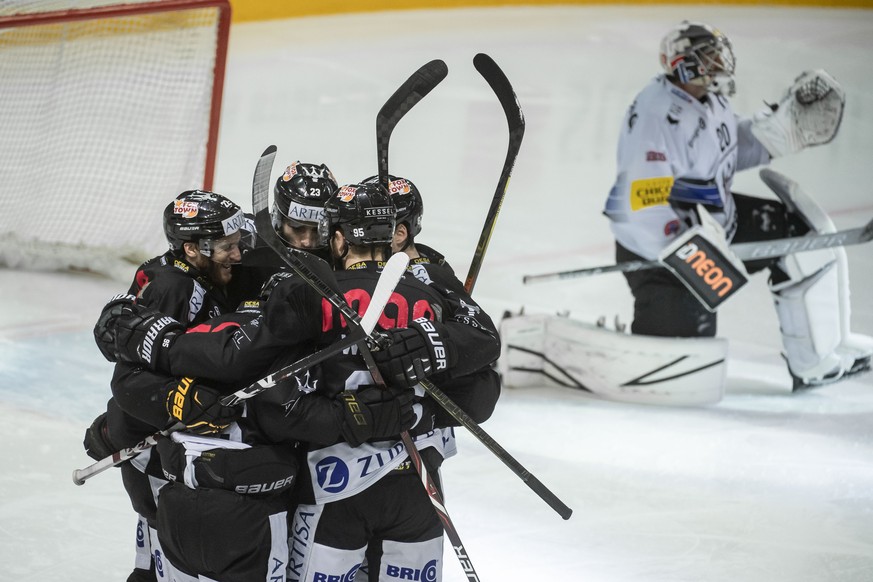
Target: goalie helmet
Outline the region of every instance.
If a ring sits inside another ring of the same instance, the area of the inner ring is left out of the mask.
[[[235,233],[245,226],[245,218],[240,207],[230,200],[216,193],[199,190],[190,190],[182,193],[165,208],[163,219],[165,234],[171,249],[175,251],[181,250],[185,242],[196,242],[204,256],[211,256],[211,242]]]
[[[397,209],[396,224],[406,223],[410,238],[420,234],[423,214],[423,201],[420,193],[416,186],[409,180],[405,178],[388,175],[389,184],[388,191]],[[364,184],[379,184],[378,176],[373,176],[364,180]]]
[[[718,30],[704,23],[684,21],[662,38],[660,50],[660,62],[666,74],[680,83],[699,85],[710,91],[728,96],[734,95],[735,89],[733,76],[735,69],[735,59],[731,43],[727,37]]]
[[[326,246],[333,232],[339,229],[350,244],[358,246],[367,245],[390,244],[393,238],[396,221],[396,208],[389,194],[380,184],[361,184],[343,185],[327,202],[324,207],[324,215],[319,224],[319,244]]]
[[[277,179],[274,190],[274,201],[271,215],[274,228],[280,232],[282,222],[287,222],[294,226],[305,226],[316,227],[324,213],[324,204],[336,190],[338,186],[333,174],[325,164],[317,165],[297,161],[287,167],[283,175]]]

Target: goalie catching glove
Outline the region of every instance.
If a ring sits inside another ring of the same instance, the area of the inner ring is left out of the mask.
[[[371,353],[386,382],[396,386],[413,386],[422,380],[435,374],[447,370],[457,359],[444,340],[444,325],[423,317],[415,320],[406,328],[396,328],[385,331],[382,344],[388,344]]]
[[[223,406],[220,402],[222,395],[218,391],[203,385],[193,378],[184,377],[180,379],[178,383],[167,392],[166,407],[173,421],[184,424],[187,430],[196,434],[203,435],[217,434],[240,416],[236,408]]]
[[[797,152],[807,147],[829,143],[836,135],[840,126],[845,104],[845,92],[841,85],[823,69],[803,72],[778,102],[753,117],[751,130],[754,136],[762,143],[773,158]]]
[[[336,396],[335,408],[342,436],[347,443],[356,447],[371,439],[382,439],[396,436],[413,426],[417,418],[413,408],[414,391],[406,389],[384,388],[373,385],[366,385],[355,391],[345,391]]]

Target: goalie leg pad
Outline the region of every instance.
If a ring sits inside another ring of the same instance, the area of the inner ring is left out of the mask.
[[[821,69],[802,73],[778,102],[753,117],[751,130],[756,139],[761,142],[773,158],[797,152],[807,147],[829,143],[836,135],[841,123],[845,102],[845,92],[841,85],[825,71]]]
[[[821,251],[788,256],[781,259],[772,273],[770,284],[782,335],[786,358],[791,375],[808,384],[839,379],[846,364],[836,351],[841,339],[841,333],[839,296],[840,292],[836,260],[830,251]]]
[[[849,288],[848,263],[845,248],[836,247],[832,249],[803,253],[781,259],[773,273],[771,284],[783,333],[783,342],[789,341],[794,347],[791,352],[786,343],[786,355],[791,373],[800,385],[817,384],[839,380],[844,373],[854,373],[868,367],[873,351],[873,338],[850,332],[850,320],[851,310]],[[832,220],[819,204],[794,181],[770,169],[763,169],[760,174],[762,179],[786,206],[790,213],[807,224],[812,231],[819,233],[831,233],[837,230]],[[811,277],[819,270],[830,264],[834,265],[834,271],[812,291],[814,282],[803,283],[804,279]],[[821,369],[804,373],[804,361],[812,368],[825,368],[828,364],[814,365],[814,352],[824,361],[839,362],[830,373]],[[815,325],[818,332],[804,332],[795,324],[804,319],[808,321],[807,327]],[[834,333],[838,336],[832,354],[820,353],[815,350],[827,350],[833,340]],[[821,311],[815,316],[810,311],[814,305]],[[800,336],[807,339],[798,342]]]
[[[584,389],[604,398],[624,402],[670,405],[703,405],[718,402],[723,397],[726,372],[727,341],[719,338],[676,338],[630,335],[567,318],[545,315],[528,315],[504,321],[512,327],[501,326],[504,349],[500,362],[504,385],[511,387],[527,386],[562,385]],[[526,376],[517,368],[525,366]]]
[[[553,385],[561,385],[545,374],[543,357],[545,326],[546,320],[551,316],[542,314],[506,317],[500,322],[499,329],[501,340],[501,354],[497,364],[503,385],[509,387],[523,387]]]

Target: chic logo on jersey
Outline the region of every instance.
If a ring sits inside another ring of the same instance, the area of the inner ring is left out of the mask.
[[[674,180],[672,176],[660,177],[636,180],[631,183],[630,201],[631,211],[637,211],[656,206],[667,205],[669,196]]]

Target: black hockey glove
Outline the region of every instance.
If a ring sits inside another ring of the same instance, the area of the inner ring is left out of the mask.
[[[191,461],[198,488],[223,489],[242,494],[264,496],[287,492],[296,481],[299,467],[299,463],[295,449],[287,445],[275,446],[259,445],[254,447],[243,449],[227,449],[218,447],[204,451]],[[157,447],[164,477],[172,481],[184,481],[184,472],[188,463],[185,446],[169,438],[160,438],[157,443]]]
[[[415,392],[405,389],[382,388],[374,385],[360,387],[357,392],[345,391],[336,396],[335,406],[341,432],[346,442],[357,447],[368,440],[393,437],[410,428],[416,420],[412,403]]]
[[[99,350],[108,361],[113,362],[117,361],[115,349],[115,325],[118,319],[121,315],[124,307],[132,305],[137,297],[132,295],[122,294],[118,294],[113,297],[104,307],[93,330],[95,341]]]
[[[371,353],[386,382],[396,386],[411,386],[436,373],[444,371],[454,364],[455,360],[443,338],[443,325],[422,317],[415,320],[406,328],[394,328],[383,333],[391,340],[388,346]]]
[[[163,352],[171,345],[174,338],[185,331],[185,327],[174,319],[155,310],[133,304],[122,307],[121,313],[114,321],[115,346],[114,350],[118,361],[140,364],[154,370],[163,370],[162,360]]]
[[[201,435],[207,435],[219,433],[233,421],[239,418],[240,414],[238,408],[222,406],[220,402],[222,394],[211,388],[202,385],[195,378],[180,378],[178,383],[167,392],[166,407],[168,412],[174,422],[180,422],[185,425],[188,431]]]
[[[84,448],[89,457],[99,461],[114,454],[118,449],[110,441],[108,436],[107,413],[104,412],[94,420],[91,426],[86,430],[83,442]]]

